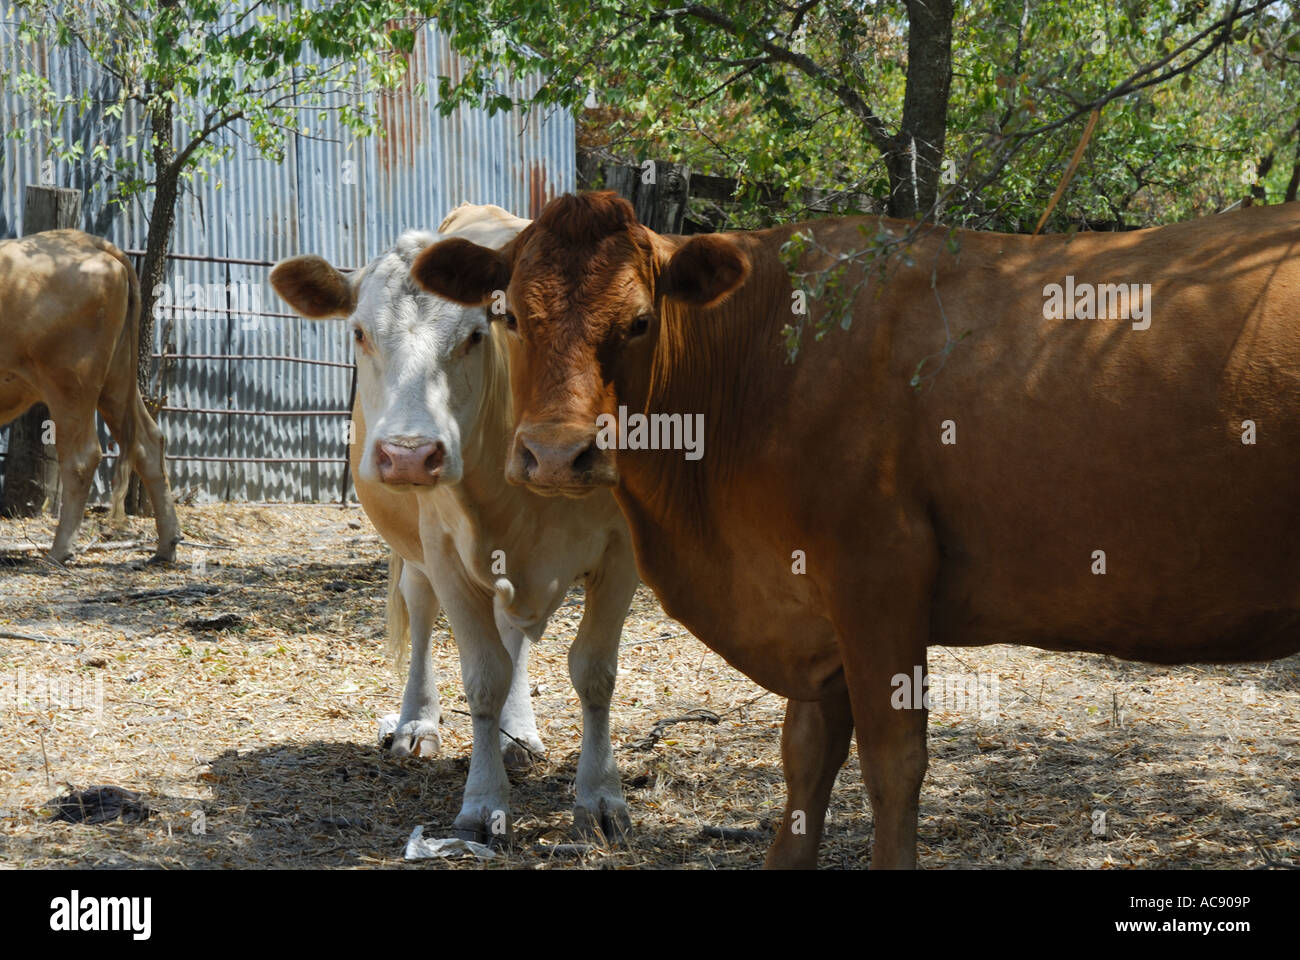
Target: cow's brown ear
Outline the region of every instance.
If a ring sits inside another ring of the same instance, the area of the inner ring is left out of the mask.
[[[712,307],[722,302],[744,282],[750,271],[749,257],[735,243],[724,237],[708,234],[694,236],[678,247],[669,260],[660,280],[660,289],[669,298],[697,307]]]
[[[510,278],[510,265],[503,253],[474,243],[463,238],[450,238],[429,246],[416,257],[411,268],[411,278],[425,291],[467,306],[478,306],[489,302],[495,290],[505,290]]]
[[[352,283],[322,258],[315,256],[301,256],[282,261],[270,273],[270,282],[277,294],[302,316],[312,319],[350,316],[356,305],[355,289]]]

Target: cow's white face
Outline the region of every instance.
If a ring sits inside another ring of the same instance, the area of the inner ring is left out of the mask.
[[[460,305],[420,290],[409,277],[413,257],[439,238],[425,231],[411,231],[358,274],[345,277],[320,257],[297,257],[280,263],[271,273],[272,287],[299,313],[309,318],[346,317],[357,360],[357,392],[366,427],[365,445],[359,454],[358,476],[362,481],[429,488],[462,480],[466,445],[475,434],[486,391],[503,388],[493,374],[497,362],[485,308]]]
[[[376,483],[455,484],[462,478],[464,466],[463,440],[473,433],[489,371],[491,343],[488,317],[484,308],[462,306],[421,291],[409,278],[412,258],[437,238],[429,233],[413,231],[403,235],[393,249],[368,266],[361,280],[349,325],[356,347],[358,396],[365,419],[367,436],[358,471],[363,480]]]

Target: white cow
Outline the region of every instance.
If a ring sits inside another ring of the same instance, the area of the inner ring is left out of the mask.
[[[504,751],[523,757],[544,750],[534,719],[527,676],[528,646],[539,639],[570,585],[580,579],[587,589],[584,615],[568,656],[570,675],[583,707],[583,736],[576,784],[575,829],[616,839],[631,826],[610,741],[609,714],[621,628],[638,581],[629,535],[611,493],[580,500],[541,497],[504,480],[504,460],[511,436],[510,349],[501,324],[491,324],[486,309],[464,307],[422,292],[408,278],[412,259],[438,237],[416,230],[403,235],[392,249],[347,278],[318,256],[282,261],[271,274],[271,284],[294,309],[307,318],[348,317],[357,357],[356,435],[351,454],[358,497],[374,525],[400,558],[400,598],[390,589],[390,622],[401,628],[400,599],[409,613],[410,665],[401,713],[388,724],[394,729],[391,750],[395,756],[438,751],[440,707],[429,642],[441,600],[458,648],[473,730],[472,758],[463,804],[454,824],[454,835],[479,841],[508,839],[511,823]],[[500,248],[528,224],[498,207],[462,205],[441,224],[440,233]]]

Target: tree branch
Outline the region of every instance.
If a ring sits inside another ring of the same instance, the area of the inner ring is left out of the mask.
[[[882,154],[891,154],[895,148],[894,139],[886,125],[855,89],[835,77],[805,54],[795,52],[764,37],[759,46],[771,59],[794,67],[829,90],[863,123],[872,142]],[[746,29],[730,17],[710,7],[697,4],[691,4],[679,10],[665,12],[669,14],[682,14],[710,24],[738,39],[746,39]]]

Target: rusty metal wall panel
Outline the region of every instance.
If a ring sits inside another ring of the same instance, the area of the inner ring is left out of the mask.
[[[241,140],[231,137],[232,154],[191,185],[179,203],[172,252],[199,256],[273,262],[300,253],[319,254],[342,268],[362,266],[409,228],[433,229],[460,202],[495,203],[522,216],[534,216],[549,198],[575,188],[576,160],[573,117],[562,111],[528,114],[459,109],[446,118],[437,112],[438,76],[459,74],[461,66],[446,37],[431,28],[418,33],[407,79],[397,90],[380,94],[375,105],[384,135],[348,143],[332,114],[321,114],[311,135],[291,137],[283,164],[265,160]],[[172,259],[166,275],[182,306],[172,318],[172,344],[180,354],[218,355],[223,358],[178,360],[166,385],[167,406],[210,410],[339,411],[346,406],[350,384],[351,343],[340,320],[316,322],[274,315],[288,312],[267,284],[268,267]],[[343,418],[162,411],[159,421],[168,441],[170,479],[176,491],[203,500],[329,500],[337,498],[343,465],[304,460],[343,457]],[[144,247],[148,208],[139,202],[125,209],[112,205],[104,169],[89,159],[94,144],[104,142],[114,158],[127,135],[143,133],[141,119],[129,111],[121,120],[108,120],[96,112],[64,118],[62,136],[85,146],[85,157],[74,163],[47,163],[44,137],[21,143],[6,135],[24,122],[31,107],[0,79],[0,239],[21,235],[24,186],[42,182],[84,190],[83,227],[130,250]],[[57,92],[77,93],[90,84],[105,98],[112,93],[72,51],[35,49],[17,41],[16,12],[8,0],[0,0],[0,78],[11,76],[27,63],[45,70]],[[305,357],[341,366],[321,366],[277,360],[235,360],[235,356]],[[531,78],[506,85],[516,96],[532,93],[538,81]],[[161,352],[168,318],[164,311],[155,323],[156,349]],[[96,479],[96,496],[108,492],[109,464],[105,463]],[[233,462],[193,459],[202,457],[251,458],[300,462]],[[252,318],[226,312],[231,308],[268,314]],[[8,433],[0,428],[0,453]]]

